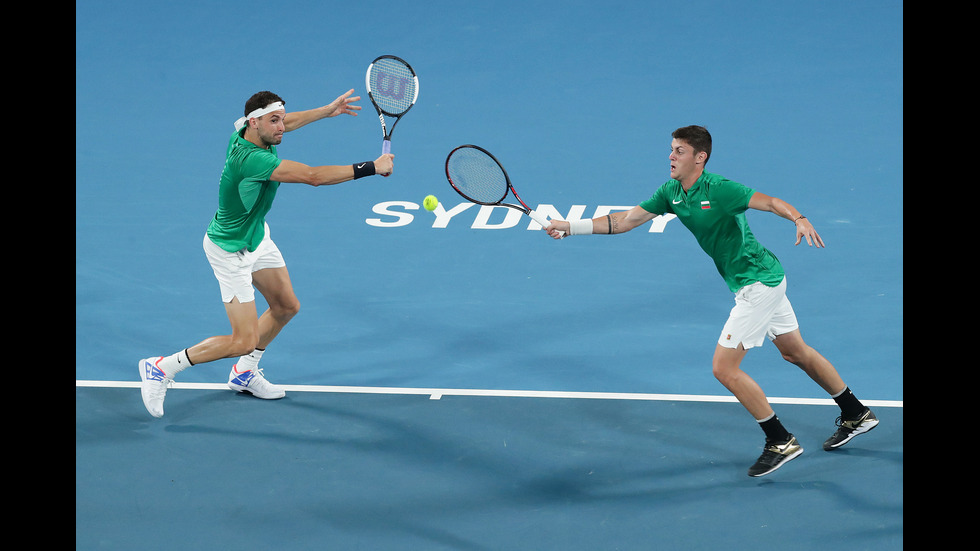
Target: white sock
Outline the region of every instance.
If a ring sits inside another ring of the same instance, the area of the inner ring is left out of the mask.
[[[166,375],[168,378],[173,379],[176,374],[192,365],[187,355],[186,348],[174,354],[163,358],[160,362],[158,366]]]
[[[251,370],[256,369],[264,351],[260,349],[256,349],[251,353],[240,357],[235,368],[237,372],[242,373]]]

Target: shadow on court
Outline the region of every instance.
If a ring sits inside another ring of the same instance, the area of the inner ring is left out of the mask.
[[[744,473],[761,450],[761,436],[737,404],[641,401],[466,397],[444,397],[290,392],[285,399],[269,403],[230,391],[170,390],[165,418],[153,419],[144,413],[137,389],[76,388],[76,542],[78,549],[215,549],[238,543],[249,549],[530,549],[651,549],[688,549],[751,548],[782,540],[800,549],[825,548],[830,532],[836,544],[856,549],[900,549],[903,535],[902,408],[876,408],[881,425],[837,452],[824,452],[819,445],[832,432],[836,407],[779,405],[777,411],[807,450],[805,454],[767,477],[752,479]]]

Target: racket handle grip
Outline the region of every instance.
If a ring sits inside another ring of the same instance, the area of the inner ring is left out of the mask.
[[[383,140],[382,150],[382,154],[389,154],[390,152],[391,145],[391,141],[387,139]],[[384,174],[381,176],[386,177],[387,177],[391,174]]]
[[[529,216],[543,228],[549,227],[550,223],[546,217],[540,214],[533,210],[529,211]]]
[[[529,216],[543,228],[547,228],[550,224],[546,217],[540,214],[533,210],[529,211]]]

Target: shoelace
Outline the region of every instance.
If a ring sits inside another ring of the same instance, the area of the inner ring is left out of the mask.
[[[784,454],[778,452],[770,448],[766,448],[761,455],[758,461],[764,464],[772,465],[778,462],[780,458],[782,458]]]
[[[164,378],[159,384],[151,385],[149,391],[150,397],[155,399],[164,397],[166,393],[168,388],[172,388],[174,385],[174,380],[169,378]]]
[[[251,387],[257,383],[260,386],[272,386],[272,383],[268,382],[264,377],[263,371],[260,367],[252,370],[253,374],[250,378],[247,384]]]
[[[854,430],[858,428],[863,424],[866,419],[866,415],[855,419],[846,420],[841,416],[836,419],[835,423],[837,427],[847,430]]]

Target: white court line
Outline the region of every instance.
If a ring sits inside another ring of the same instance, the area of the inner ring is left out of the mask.
[[[467,396],[586,399],[669,401],[718,402],[736,402],[735,396],[629,393],[557,391],[471,389],[402,388],[396,387],[326,386],[316,385],[288,385],[278,384],[286,391],[304,392],[415,395],[429,396],[430,400],[438,400],[445,396]],[[116,381],[76,380],[76,387],[129,388],[139,388],[141,383],[137,381]],[[769,397],[769,402],[776,404],[825,405],[836,405],[832,399]],[[227,385],[222,383],[189,383],[175,382],[172,389],[213,390],[228,389]],[[903,401],[885,400],[861,400],[867,406],[886,407],[903,407]]]

